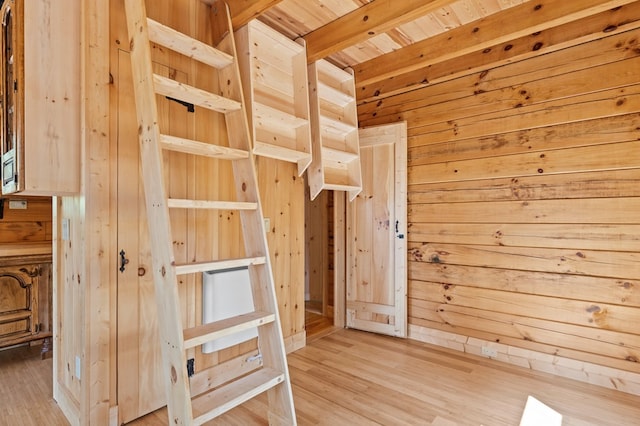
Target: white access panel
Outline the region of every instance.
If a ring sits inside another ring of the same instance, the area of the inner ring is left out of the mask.
[[[203,324],[212,322],[243,314],[249,313],[254,311],[248,268],[243,267],[219,271],[203,273],[203,310]],[[211,341],[202,345],[202,353],[209,353],[230,347],[254,338],[258,336],[257,326],[245,331]]]

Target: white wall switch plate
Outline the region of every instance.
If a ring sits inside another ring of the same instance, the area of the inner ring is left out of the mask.
[[[71,240],[70,239],[70,219],[68,218],[63,218],[62,220],[61,229],[61,234],[62,240],[67,241]]]
[[[78,380],[82,379],[81,378],[81,360],[79,356],[76,356],[75,359],[75,375]]]

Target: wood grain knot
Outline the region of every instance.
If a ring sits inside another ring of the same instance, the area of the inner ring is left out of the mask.
[[[171,383],[174,384],[177,382],[177,372],[174,366],[171,366],[171,370],[170,374],[171,378]]]

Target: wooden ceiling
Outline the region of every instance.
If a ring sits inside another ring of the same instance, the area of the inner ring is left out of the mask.
[[[433,83],[480,71],[487,68],[564,48],[602,36],[604,32],[623,31],[636,24],[638,0],[228,0],[236,29],[256,17],[293,39],[304,37],[309,61],[325,58],[342,67],[351,66],[355,72],[359,104],[369,103]]]

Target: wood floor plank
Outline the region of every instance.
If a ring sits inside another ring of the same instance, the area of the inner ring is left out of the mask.
[[[455,426],[484,424],[502,426],[518,424],[528,395],[534,396],[563,415],[563,425],[633,425],[640,416],[640,397],[595,386],[411,340],[405,340],[352,330],[343,329],[313,341],[308,346],[289,355],[290,370],[299,425],[390,425],[403,424]],[[38,349],[21,347],[0,352],[0,425],[68,425],[63,415],[51,397],[51,359],[41,361]],[[260,395],[211,422],[212,425],[267,425],[266,395]],[[162,409],[135,421],[130,425],[145,426],[166,424],[166,411]]]

